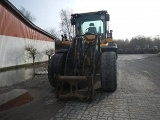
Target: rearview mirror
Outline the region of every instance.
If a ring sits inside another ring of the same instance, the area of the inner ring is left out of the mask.
[[[75,18],[71,17],[71,25],[75,25],[76,21]]]
[[[108,21],[110,21],[110,15],[108,14],[105,15],[105,20]]]

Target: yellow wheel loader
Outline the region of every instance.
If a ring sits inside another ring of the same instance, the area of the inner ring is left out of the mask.
[[[108,24],[110,17],[107,11],[99,11],[95,12],[92,12],[76,14],[71,14],[71,23],[74,29],[74,35],[70,45],[69,49],[65,49],[59,50],[56,54],[52,56],[48,68],[48,76],[49,82],[56,90],[57,97],[64,98],[83,98],[92,100],[94,96],[95,92],[95,88],[94,87],[96,79],[96,74],[100,74],[101,87],[103,91],[110,92],[114,92],[117,87],[117,70],[116,66],[117,54],[117,45],[113,43],[112,38],[112,30],[109,30]],[[68,41],[67,45],[70,42]]]

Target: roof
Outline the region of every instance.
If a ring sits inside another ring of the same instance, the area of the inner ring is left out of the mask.
[[[70,15],[74,17],[82,15],[87,15],[91,14],[89,15],[96,14],[105,14],[109,13],[105,10],[101,10],[101,11],[90,12],[82,13],[77,13]]]
[[[14,13],[14,15],[18,17],[21,21],[25,22],[26,24],[34,29],[39,32],[53,39],[56,39],[56,37],[50,34],[44,30],[40,28],[34,24],[26,17],[11,3],[7,0],[0,0],[0,4],[1,3],[5,6],[13,13]]]

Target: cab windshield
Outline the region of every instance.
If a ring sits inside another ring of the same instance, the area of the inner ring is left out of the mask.
[[[106,33],[104,31],[104,26],[103,22],[104,20],[104,16],[100,15],[82,15],[84,16],[80,16],[78,19],[78,26],[80,26],[79,29],[80,27],[79,33],[80,35],[91,34],[102,34]]]

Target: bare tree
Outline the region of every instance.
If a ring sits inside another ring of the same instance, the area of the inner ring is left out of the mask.
[[[54,49],[47,49],[46,48],[45,53],[48,57],[48,63],[50,61],[51,55],[52,55],[56,52],[55,51]]]
[[[72,26],[70,21],[71,15],[73,12],[71,9],[61,9],[60,14],[61,20],[60,24],[61,32],[64,34],[68,34],[66,35],[70,37],[73,33]]]
[[[32,22],[34,22],[36,19],[33,14],[30,13],[32,12],[30,12],[23,7],[21,6],[19,10],[22,14]]]
[[[35,58],[37,53],[37,49],[32,45],[27,45],[29,46],[25,46],[25,49],[28,53],[29,54],[29,58],[32,58],[33,66],[33,76],[35,73]]]

